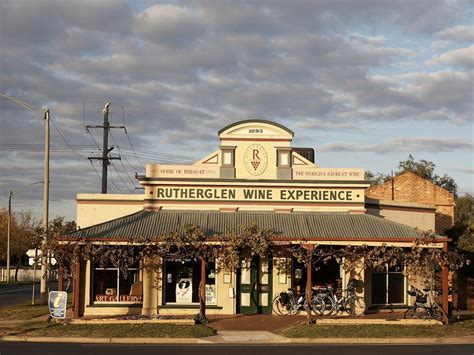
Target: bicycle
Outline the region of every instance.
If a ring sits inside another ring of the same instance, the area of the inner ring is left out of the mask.
[[[314,295],[312,299],[312,306],[316,313],[322,316],[331,314],[333,309],[334,303],[333,292],[334,294],[333,288],[330,286],[321,287],[313,288]]]
[[[307,310],[307,300],[304,292],[297,296],[297,292],[292,289],[288,289],[288,291],[284,291],[279,294],[274,298],[272,302],[272,306],[273,312],[279,315],[293,315],[297,314],[300,310]],[[320,309],[324,308],[324,301],[316,296],[312,295],[311,301],[312,311],[313,314],[320,314]]]
[[[356,294],[356,285],[352,283],[349,283],[347,289],[339,289],[335,291],[330,285],[323,288],[318,288],[318,295],[323,298],[324,306],[321,315],[328,315],[342,313],[346,313],[351,316],[364,314],[366,309],[366,304],[364,298]],[[347,295],[343,296],[344,291]]]
[[[430,289],[423,289],[424,292],[412,286],[411,286],[410,290],[407,290],[407,293],[411,296],[415,297],[415,301],[413,305],[408,308],[405,312],[404,317],[406,319],[434,319],[439,321],[443,321],[443,312],[437,303],[432,301],[430,294]]]

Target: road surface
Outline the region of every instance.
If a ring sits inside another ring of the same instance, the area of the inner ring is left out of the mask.
[[[0,307],[10,306],[12,305],[29,302],[32,298],[32,283],[27,284],[18,284],[20,285],[12,284],[2,284],[0,287]],[[39,282],[36,282],[35,293],[36,300],[40,299],[39,298]],[[57,282],[51,282],[50,286],[51,290],[57,290]]]
[[[320,354],[325,355],[342,354],[359,355],[372,354],[409,355],[413,354],[420,355],[452,354],[461,355],[472,355],[474,351],[474,345],[352,345],[285,345],[281,344],[273,345],[136,345],[80,344],[46,343],[15,343],[5,342],[0,344],[0,355],[31,355],[64,354],[73,355],[77,354],[126,355],[133,353],[143,355],[152,354],[175,355],[212,355],[216,354],[235,355],[264,355],[268,354],[275,355],[283,355],[292,354],[299,355]]]

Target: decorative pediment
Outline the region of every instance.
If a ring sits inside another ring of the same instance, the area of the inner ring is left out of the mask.
[[[292,165],[295,166],[315,166],[315,164],[310,161],[299,154],[295,152],[292,152]]]
[[[219,164],[219,158],[220,150],[218,150],[214,152],[201,159],[193,164],[194,165],[205,165],[209,164],[214,165]]]
[[[234,123],[226,127],[219,131],[219,136],[221,140],[259,140],[282,141],[291,141],[294,135],[293,131],[284,126],[277,123],[258,119],[247,120]]]

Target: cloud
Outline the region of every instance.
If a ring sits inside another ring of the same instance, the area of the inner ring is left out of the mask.
[[[451,139],[446,139],[419,137],[412,137],[408,138],[397,138],[385,143],[364,144],[344,143],[330,143],[319,146],[318,151],[323,152],[376,152],[384,154],[395,152],[407,152],[411,153],[424,151],[425,152],[436,152],[434,153],[461,151],[466,151],[470,152],[474,147],[474,143],[467,141],[463,141]]]
[[[474,168],[452,168],[448,170],[450,170],[455,172],[459,172],[461,173],[473,175],[474,173]]]
[[[474,41],[474,26],[455,26],[443,30],[437,33],[437,35],[440,39],[449,41],[458,42],[470,42]]]
[[[139,36],[158,44],[165,43],[169,45],[184,45],[188,44],[200,36],[205,31],[205,27],[200,18],[198,13],[186,7],[170,5],[152,5],[144,11],[136,15],[134,21],[134,33]]]
[[[458,65],[467,69],[472,69],[474,66],[474,45],[469,46],[469,47],[452,50],[442,54],[432,60],[434,62],[442,63],[447,64],[453,64]]]
[[[84,158],[67,151],[67,146],[52,126],[54,182],[54,199],[61,201],[73,200],[76,191],[99,191],[98,178],[86,157],[99,152],[83,125],[101,125],[103,101],[111,100],[111,123],[117,125],[126,124],[129,136],[118,130],[111,131],[118,147],[112,153],[122,155],[125,169],[117,162],[116,167],[125,184],[111,171],[115,183],[124,190],[133,186],[128,177],[141,168],[127,138],[131,138],[141,161],[194,161],[218,146],[216,132],[229,123],[248,118],[263,118],[301,129],[298,136],[311,143],[316,131],[350,130],[379,124],[396,129],[399,122],[413,121],[436,125],[442,123],[451,128],[472,123],[472,48],[464,44],[472,39],[471,28],[461,25],[469,11],[468,5],[455,1],[421,0],[408,4],[405,0],[382,2],[373,0],[307,1],[201,1],[163,2],[146,1],[139,4],[117,0],[83,1],[24,0],[0,2],[0,92],[19,97],[40,108],[49,107],[54,121],[66,139]],[[41,172],[42,156],[43,124],[30,113],[5,100],[0,101],[0,146],[17,144],[17,150],[3,150],[0,192],[4,194],[21,174],[25,181]],[[404,149],[403,144],[414,149],[436,151],[435,143],[425,142],[421,147],[411,143],[394,141],[396,149]],[[357,146],[323,145],[328,152],[332,149],[363,149],[364,145]],[[428,67],[423,64],[433,47],[436,53],[431,60],[435,66]],[[443,142],[439,149],[467,150],[455,144],[449,147]],[[96,140],[101,145],[101,131],[90,129]],[[386,146],[369,145],[367,149],[378,148],[387,153]],[[460,43],[467,48],[452,48],[453,43]],[[432,43],[431,49],[422,48],[427,43]],[[194,149],[182,148],[189,143]]]

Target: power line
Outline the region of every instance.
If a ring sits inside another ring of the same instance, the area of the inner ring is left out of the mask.
[[[125,134],[129,142],[135,157],[138,162],[142,167],[144,170],[145,168],[145,167],[143,163],[142,163],[138,157],[134,147],[130,138],[127,132],[126,127],[125,129]]]
[[[78,156],[83,159],[86,159],[87,161],[87,158],[78,153],[69,143],[64,136],[55,123],[54,120],[50,119],[51,122],[56,130],[59,134],[60,136],[68,147]]]
[[[119,178],[122,183],[129,192],[133,194],[134,193],[128,186],[124,181],[118,171],[113,162],[112,160],[111,162],[112,168],[113,168],[116,174]]]
[[[88,133],[92,139],[99,151],[103,151],[102,150],[98,143],[95,139],[91,132],[90,131],[87,127],[86,125],[86,133]]]
[[[133,187],[135,187],[135,183],[130,177],[122,161],[123,160],[119,160],[122,167],[125,172],[126,175],[131,182]],[[114,143],[115,143],[115,145],[118,149],[121,154],[122,153],[120,148],[115,139],[111,131],[110,134]],[[128,160],[125,155],[122,154],[120,155],[124,157],[126,162],[127,162],[135,169]]]
[[[124,191],[119,187],[117,185],[114,180],[112,176],[112,175],[111,173],[109,177],[111,184],[112,182],[112,185],[119,191],[117,192],[124,193]]]
[[[97,175],[100,181],[101,177],[100,175],[93,164],[92,160],[90,160],[91,165],[93,169]]]
[[[122,154],[122,151],[120,147],[117,143],[111,131],[110,133],[111,137],[115,145]],[[124,154],[125,161],[126,160],[131,167],[137,172],[141,169],[139,168],[137,169],[126,157]]]
[[[69,102],[76,103],[80,103],[84,102],[89,103],[103,104],[103,101],[99,101],[81,100],[69,100],[49,99],[29,98],[17,97],[13,97],[14,99],[30,101],[41,102],[64,102],[68,103]]]

